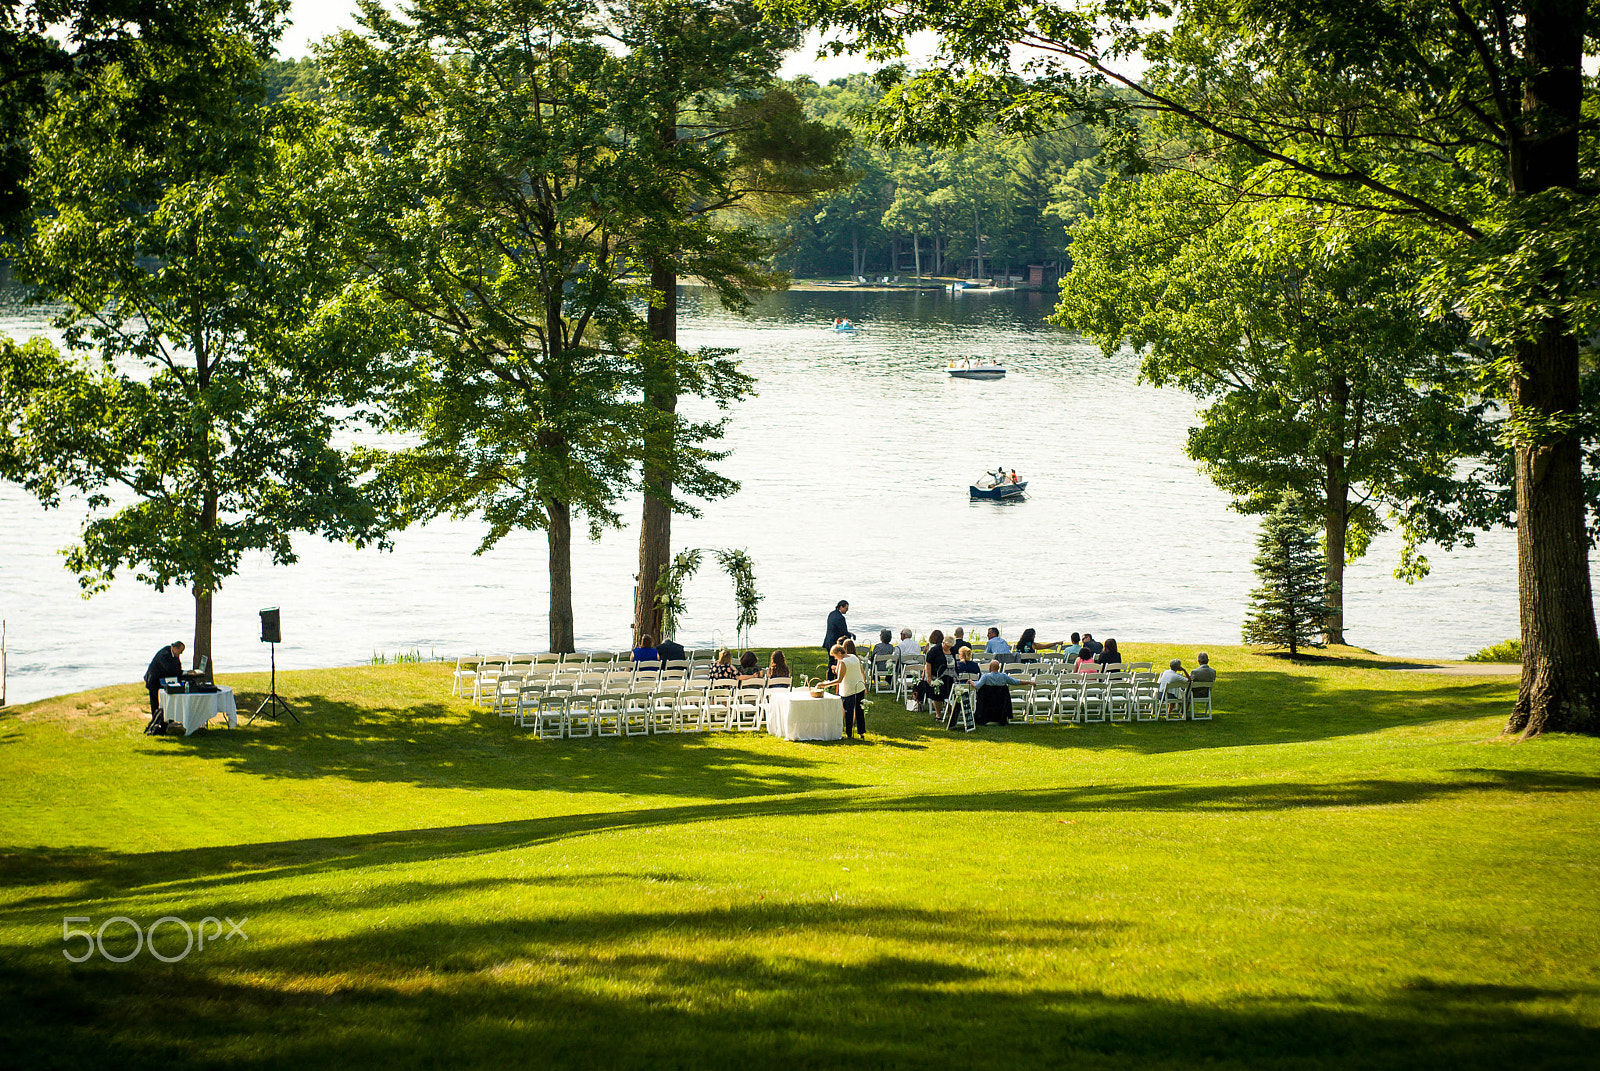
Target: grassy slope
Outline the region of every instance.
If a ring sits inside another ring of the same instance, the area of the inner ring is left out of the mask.
[[[25,1064],[278,1065],[517,1063],[612,1066],[1075,1066],[1588,1067],[1600,1045],[1600,850],[1600,741],[1556,737],[1516,746],[1495,742],[1515,681],[1387,674],[1359,653],[1311,667],[1220,649],[1220,716],[1210,724],[1016,726],[952,736],[882,700],[869,709],[872,744],[801,745],[757,734],[545,743],[448,697],[448,668],[410,665],[285,674],[280,684],[305,721],[177,738],[143,738],[137,686],[105,689],[7,711],[0,724],[0,1035]],[[63,915],[162,917],[247,916],[249,940],[218,943],[169,967],[149,957],[71,966],[61,956]],[[1193,652],[1147,645],[1129,654],[1156,661]],[[237,676],[242,707],[265,680]]]

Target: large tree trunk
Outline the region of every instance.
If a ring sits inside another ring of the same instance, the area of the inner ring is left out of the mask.
[[[643,470],[644,496],[641,517],[638,572],[635,590],[634,625],[634,645],[639,647],[642,636],[647,635],[658,641],[662,638],[662,612],[656,601],[660,576],[671,557],[671,471],[661,461],[647,461]],[[663,295],[661,307],[647,310],[650,338],[676,344],[677,278],[669,267],[657,264],[652,270],[652,287]],[[658,390],[646,390],[646,403],[670,418],[675,413],[679,395],[670,388],[669,376],[650,375],[647,368],[647,378],[661,384]],[[663,456],[673,449],[670,431],[663,431],[664,440],[651,444],[647,456]]]
[[[1543,429],[1575,425],[1579,403],[1579,346],[1568,323],[1553,316],[1542,323],[1537,337],[1519,344],[1511,400],[1533,420],[1532,441],[1518,445],[1515,452],[1519,601],[1523,662],[1520,692],[1506,730],[1529,736],[1551,731],[1600,732],[1600,644],[1597,640],[1589,570],[1580,446],[1575,431],[1553,432]],[[1529,73],[1524,85],[1522,138],[1510,155],[1513,196],[1531,195],[1554,188],[1575,188],[1579,181],[1578,157],[1582,94],[1581,60],[1586,5],[1579,0],[1536,0],[1525,9],[1526,57]]]
[[[208,558],[197,565],[192,590],[195,600],[193,649],[189,652],[192,668],[202,656],[208,660],[208,676],[215,671],[213,652],[213,598],[217,583],[213,568],[214,563]],[[198,450],[197,467],[202,497],[199,527],[205,546],[206,555],[210,554],[209,540],[218,520],[219,501],[211,445],[211,419],[202,415],[198,436]],[[209,386],[211,368],[203,335],[196,331],[196,350],[197,392],[202,396]],[[209,413],[197,397],[197,403],[202,413]]]
[[[1324,635],[1327,644],[1344,644],[1343,580],[1346,552],[1346,535],[1348,519],[1348,484],[1345,474],[1345,458],[1334,453],[1325,459],[1324,509],[1325,533],[1325,601],[1330,610]]]
[[[549,648],[550,652],[567,653],[574,651],[574,620],[572,596],[571,537],[571,513],[568,503],[549,500],[546,505],[548,514],[547,533],[549,580]]]

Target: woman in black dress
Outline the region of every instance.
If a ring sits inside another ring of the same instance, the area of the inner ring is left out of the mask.
[[[949,696],[954,680],[953,667],[944,650],[942,631],[936,629],[930,634],[923,672],[923,679],[917,687],[918,697],[930,701],[934,715],[938,717],[942,715],[944,702]]]
[[[1104,643],[1104,647],[1099,655],[1095,656],[1095,663],[1102,665],[1120,664],[1123,660],[1117,646],[1117,641],[1113,638],[1108,638]]]

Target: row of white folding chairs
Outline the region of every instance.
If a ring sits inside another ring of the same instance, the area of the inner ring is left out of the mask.
[[[678,660],[663,662],[606,661],[551,663],[531,663],[503,660],[483,659],[474,668],[462,667],[455,673],[452,696],[469,697],[476,704],[492,693],[495,682],[504,677],[516,677],[532,679],[561,679],[594,674],[607,674],[633,679],[656,674],[672,678],[683,677],[707,678],[712,664],[709,660]]]
[[[765,698],[770,691],[788,688],[789,679],[777,678],[762,682],[689,682],[679,689],[637,688],[632,690],[586,693],[533,684],[521,689],[512,715],[519,726],[533,728],[540,738],[581,737],[609,737],[709,731],[757,731],[765,725]]]
[[[518,653],[465,657],[458,658],[453,676],[452,696],[465,696],[468,687],[479,679],[484,672],[510,672],[525,671],[540,667],[564,667],[583,668],[631,663],[632,651],[599,651],[564,653]],[[709,666],[713,654],[702,650],[686,651],[685,666],[703,663]]]
[[[539,690],[590,695],[605,693],[643,691],[656,692],[675,692],[691,688],[704,691],[715,682],[702,679],[691,679],[678,672],[635,674],[625,669],[606,671],[597,668],[588,672],[562,676],[543,676],[502,673],[496,676],[492,687],[483,693],[492,711],[510,717],[518,704],[518,697],[526,691]],[[731,685],[735,682],[720,682]]]
[[[1141,671],[1135,672],[1074,673],[1036,677],[1033,686],[1020,686],[1009,690],[1013,718],[1023,722],[1085,723],[1169,720],[1211,720],[1213,684],[1189,685],[1181,681],[1170,684],[1163,693],[1154,674]],[[977,676],[966,674],[958,676],[951,701],[974,701]]]
[[[472,687],[471,699],[476,705],[504,690],[509,683],[524,681],[541,681],[593,688],[628,688],[639,682],[680,681],[696,676],[688,662],[670,662],[665,664],[650,662],[620,662],[612,664],[596,663],[588,665],[490,667],[479,670]],[[708,671],[697,676],[704,679]]]

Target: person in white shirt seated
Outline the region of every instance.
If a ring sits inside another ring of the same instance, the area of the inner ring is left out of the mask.
[[[898,658],[901,663],[918,663],[922,661],[923,651],[913,637],[911,628],[901,628],[900,633],[900,641],[897,646]]]
[[[988,638],[985,647],[985,653],[990,655],[1011,653],[1010,644],[1001,637],[998,628],[990,627],[987,634]]]
[[[1190,679],[1188,674],[1184,672],[1181,659],[1173,658],[1170,663],[1169,669],[1163,672],[1158,679],[1158,697],[1162,699],[1166,698],[1169,685],[1179,681],[1187,685]]]

